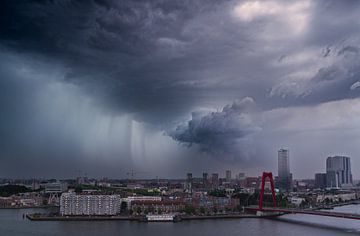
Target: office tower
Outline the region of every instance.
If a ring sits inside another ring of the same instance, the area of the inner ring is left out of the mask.
[[[315,188],[319,188],[322,189],[326,188],[326,173],[316,173],[315,176]]]
[[[292,174],[290,173],[289,154],[289,150],[284,149],[280,149],[278,152],[278,177],[279,183],[278,181],[278,186],[281,191],[285,191],[287,192],[292,191]]]
[[[230,182],[231,180],[231,170],[226,170],[226,182]]]
[[[327,187],[332,188],[347,188],[352,187],[352,178],[351,169],[350,158],[345,156],[336,156],[332,157],[328,157],[326,161],[326,183]]]
[[[203,183],[203,187],[205,187],[205,189],[208,185],[208,173],[204,172],[203,175],[203,180],[202,178]]]
[[[213,173],[212,176],[211,180],[213,188],[214,187],[218,187],[219,183],[219,177],[218,173]]]
[[[192,193],[192,184],[193,180],[192,177],[192,173],[187,173],[186,185],[186,189],[188,193]]]

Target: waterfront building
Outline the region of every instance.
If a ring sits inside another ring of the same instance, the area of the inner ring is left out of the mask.
[[[326,181],[327,187],[332,188],[347,188],[352,187],[352,182],[353,184],[352,177],[351,168],[350,157],[342,156],[335,156],[331,157],[328,157],[326,161]]]
[[[278,188],[282,191],[283,191],[287,192],[292,191],[292,175],[290,172],[290,165],[289,154],[289,150],[285,149],[280,149],[278,152]]]
[[[133,201],[130,209],[135,213],[159,213],[157,214],[164,213],[168,213],[179,212],[185,209],[185,205],[184,201],[180,200],[162,200],[160,201]]]
[[[137,202],[146,202],[144,201],[158,202],[162,200],[162,197],[158,196],[132,196],[130,197],[124,198],[121,200],[127,203],[127,205],[128,209],[132,209],[131,208],[132,203],[136,201]]]
[[[119,195],[97,195],[81,194],[77,194],[73,192],[69,192],[67,193],[63,193],[60,198],[60,214],[63,215],[115,215],[120,213],[121,199]]]

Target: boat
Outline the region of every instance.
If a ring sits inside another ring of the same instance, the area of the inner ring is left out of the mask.
[[[153,214],[149,214],[145,216],[145,221],[148,222],[174,222],[176,219],[176,215],[174,214],[159,214],[161,215]]]

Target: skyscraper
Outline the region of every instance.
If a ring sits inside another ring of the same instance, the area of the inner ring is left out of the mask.
[[[278,152],[278,180],[279,178],[278,186],[280,190],[285,191],[292,191],[292,174],[290,173],[289,154],[289,150],[285,149],[280,149]]]
[[[322,189],[326,188],[326,173],[316,173],[315,176],[315,188],[319,188]]]
[[[203,174],[203,180],[202,178],[203,183],[203,187],[206,188],[208,187],[208,174],[209,173],[205,172]]]
[[[213,173],[211,178],[212,186],[216,188],[217,187],[219,186],[219,177],[218,173]]]
[[[352,178],[351,169],[350,158],[345,156],[335,156],[333,157],[328,157],[326,161],[326,181],[327,187],[334,188],[344,188],[351,187],[352,185]]]
[[[231,170],[226,170],[226,182],[230,182],[231,180]]]
[[[192,193],[192,184],[193,180],[192,177],[192,173],[187,173],[186,188],[186,189],[188,193]]]

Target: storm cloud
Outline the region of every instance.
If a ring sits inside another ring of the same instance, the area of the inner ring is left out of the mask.
[[[216,155],[228,154],[233,152],[237,142],[247,138],[254,133],[261,130],[261,128],[255,124],[251,117],[255,106],[254,99],[247,97],[240,101],[237,101],[230,105],[225,106],[221,111],[216,112],[212,112],[203,116],[195,112],[192,113],[192,119],[185,124],[179,126],[169,134],[176,140],[189,145],[198,144],[201,150]]]
[[[2,174],[18,176],[38,174],[64,176],[73,174],[79,169],[98,175],[108,174],[119,178],[131,168],[140,170],[146,166],[152,173],[148,176],[159,174],[181,176],[187,171],[200,172],[204,170],[220,171],[226,168],[255,174],[264,169],[276,170],[276,150],[281,147],[291,148],[292,158],[298,169],[292,171],[300,177],[312,176],[313,172],[322,170],[323,160],[327,155],[339,154],[350,155],[355,166],[360,166],[356,158],[359,150],[356,146],[358,122],[354,117],[359,106],[360,56],[359,3],[355,1],[316,1],[308,0],[286,1],[281,0],[257,1],[236,0],[224,1],[157,0],[141,1],[92,0],[88,1],[33,1],[5,0],[0,3],[0,147]],[[304,168],[302,162],[314,162],[312,169]]]

